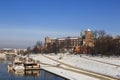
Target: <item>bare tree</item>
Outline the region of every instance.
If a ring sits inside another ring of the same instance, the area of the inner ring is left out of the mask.
[[[93,38],[97,38],[98,36],[98,31],[96,30],[94,31],[92,31],[92,36]]]
[[[43,52],[43,48],[42,41],[37,41],[32,51],[36,53],[40,53]]]
[[[103,30],[99,30],[98,33],[98,37],[104,37],[106,34],[107,33]]]

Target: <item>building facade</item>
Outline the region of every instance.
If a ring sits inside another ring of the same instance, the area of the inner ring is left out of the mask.
[[[46,37],[45,38],[45,47],[49,47],[48,46],[51,42],[51,40],[48,36]]]
[[[76,51],[81,51],[77,49],[81,49],[79,48],[82,47],[86,46],[85,47],[87,46],[92,47],[94,46],[92,36],[92,31],[89,29],[85,30],[87,31],[82,32],[82,35],[84,32],[84,35],[80,36],[74,36],[70,37],[72,36],[68,37],[64,37],[51,39],[47,36],[45,39],[45,47],[47,47],[49,45],[55,44],[56,46],[60,48],[63,48],[66,49],[64,48],[69,49],[76,49],[78,50]]]
[[[83,40],[83,46],[95,47],[94,46],[94,40],[92,38],[92,31],[89,29],[88,28],[85,32],[85,38]]]
[[[72,48],[76,46],[80,46],[82,41],[83,40],[79,37],[65,37],[61,38],[51,39],[51,42],[52,44],[55,43],[59,46],[63,45],[63,47],[67,48],[65,47],[69,48]]]

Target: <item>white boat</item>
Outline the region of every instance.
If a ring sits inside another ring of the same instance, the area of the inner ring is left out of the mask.
[[[17,72],[23,72],[25,70],[24,65],[22,62],[22,61],[15,60],[13,63],[13,70],[15,70]]]

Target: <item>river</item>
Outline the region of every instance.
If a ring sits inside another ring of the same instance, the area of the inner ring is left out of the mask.
[[[13,71],[9,71],[7,70],[7,66],[9,62],[10,61],[0,61],[0,80],[68,80],[66,79],[51,73],[44,70],[30,71],[25,71],[24,74],[18,74]]]

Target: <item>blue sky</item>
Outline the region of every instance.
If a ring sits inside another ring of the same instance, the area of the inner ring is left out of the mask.
[[[83,30],[90,28],[92,30],[105,30],[107,33],[115,36],[116,35],[120,35],[120,0],[0,0],[0,44],[0,48],[6,47],[17,48],[25,48],[29,46],[31,46],[35,44],[37,40],[44,41],[44,37],[46,36],[50,36],[52,38],[56,37],[71,36],[79,36],[80,32],[83,28]]]

